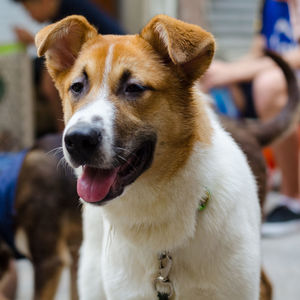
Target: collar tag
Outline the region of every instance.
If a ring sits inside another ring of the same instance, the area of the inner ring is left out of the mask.
[[[205,194],[205,196],[204,197],[200,199],[200,202],[198,207],[198,211],[202,211],[207,207],[207,203],[210,201],[211,197],[211,195],[208,189],[206,189]]]

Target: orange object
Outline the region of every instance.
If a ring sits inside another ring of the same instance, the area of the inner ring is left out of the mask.
[[[271,170],[274,170],[276,168],[276,164],[273,152],[271,148],[269,147],[267,147],[263,149],[263,154],[265,158],[267,165]]]

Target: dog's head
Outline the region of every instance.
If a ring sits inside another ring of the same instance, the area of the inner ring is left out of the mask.
[[[78,16],[70,16],[41,30],[35,37],[39,55],[45,55],[48,69],[58,89],[63,102],[64,115],[66,126],[63,139],[65,158],[74,167],[83,166],[83,172],[78,181],[78,193],[86,201],[101,204],[120,195],[126,186],[132,183],[141,175],[153,170],[158,178],[175,172],[184,161],[195,139],[209,140],[209,126],[205,126],[205,120],[199,125],[199,114],[192,96],[192,86],[208,67],[214,54],[214,40],[210,34],[197,26],[188,24],[160,14],[151,20],[139,35],[116,36],[110,35],[104,36],[98,35],[96,29],[89,24],[85,18]],[[198,126],[202,126],[202,137],[198,135]]]

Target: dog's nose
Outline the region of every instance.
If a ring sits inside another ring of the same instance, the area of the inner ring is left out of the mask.
[[[88,124],[83,123],[83,124],[79,123],[69,128],[65,135],[64,140],[66,148],[70,155],[73,161],[81,165],[88,163],[92,159],[93,154],[98,150],[101,143],[102,139],[101,131],[97,128]]]

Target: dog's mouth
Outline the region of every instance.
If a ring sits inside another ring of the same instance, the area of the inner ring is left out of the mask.
[[[122,194],[126,186],[132,183],[145,171],[149,168],[152,162],[155,146],[155,141],[150,140],[145,142],[128,156],[125,160],[124,158],[118,160],[118,166],[110,169],[103,169],[87,165],[83,166],[83,172],[77,183],[77,191],[79,196],[86,202],[94,204],[102,205]]]

